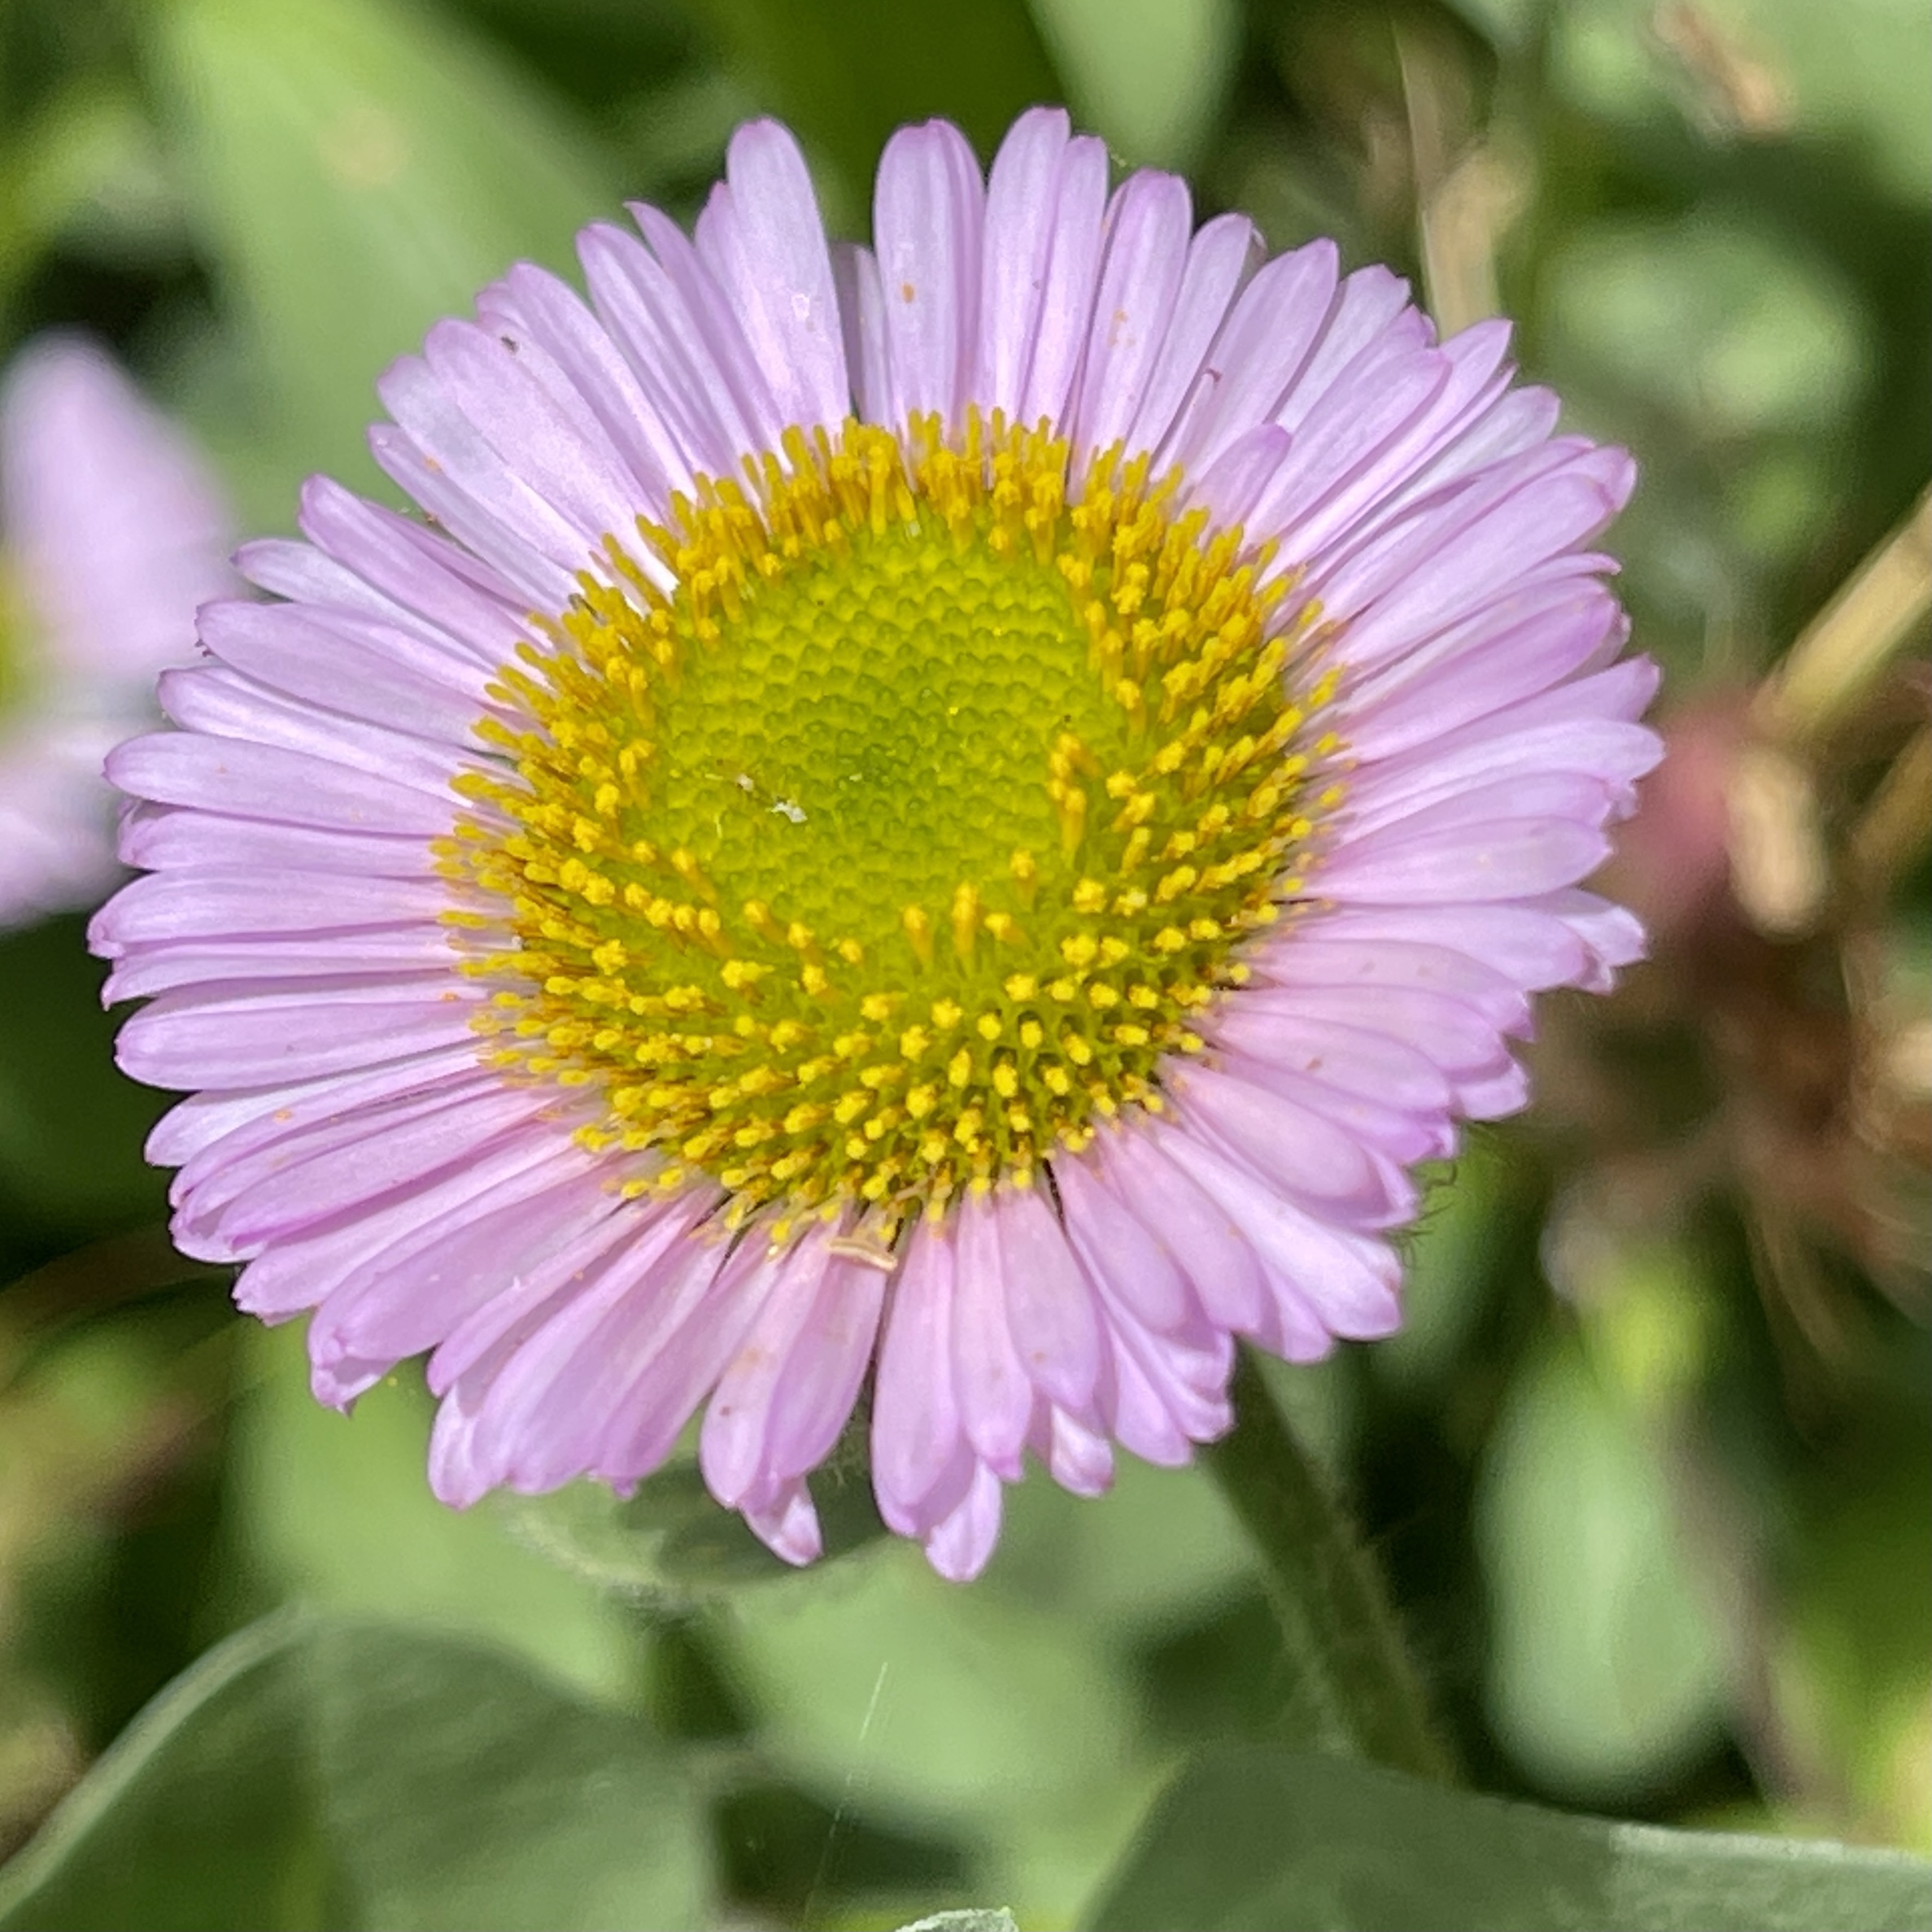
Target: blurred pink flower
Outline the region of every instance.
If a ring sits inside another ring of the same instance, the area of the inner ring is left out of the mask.
[[[1629,457],[1555,432],[1555,399],[1515,385],[1500,324],[1442,342],[1387,270],[1342,275],[1326,242],[1269,260],[1243,217],[1194,225],[1183,182],[1140,172],[1110,193],[1105,150],[1045,110],[1014,125],[989,174],[947,124],[902,129],[883,157],[871,250],[829,247],[798,146],[769,122],[743,129],[692,239],[651,207],[580,238],[590,299],[522,265],[388,373],[373,449],[428,526],[315,481],[303,499],[304,543],[251,546],[242,567],[281,603],[217,604],[202,630],[214,662],[163,681],[174,730],[123,747],[111,773],[134,797],[123,854],[150,870],[96,920],[115,997],[155,996],[121,1034],[123,1066],[153,1084],[199,1089],[157,1129],[185,1249],[245,1264],[237,1298],[271,1321],[307,1311],[316,1392],[345,1404],[410,1354],[432,1350],[434,1485],[446,1499],[648,1475],[703,1406],[700,1462],[713,1493],[793,1562],[820,1547],[808,1484],[870,1381],[871,1475],[883,1517],[955,1578],[983,1565],[1028,1451],[1079,1493],[1107,1486],[1114,1444],[1171,1464],[1225,1428],[1234,1336],[1301,1360],[1398,1325],[1400,1268],[1387,1236],[1415,1212],[1411,1167],[1526,1097],[1513,1052],[1538,988],[1605,986],[1642,944],[1630,915],[1581,889],[1658,747],[1638,719],[1655,684],[1589,548],[1632,486]]]
[[[0,392],[0,928],[97,901],[117,876],[111,792],[100,770],[107,752],[151,714],[156,674],[194,656],[196,607],[237,587],[224,560],[230,535],[218,488],[185,436],[144,400],[107,353],[84,338],[53,334],[32,342],[8,368]]]

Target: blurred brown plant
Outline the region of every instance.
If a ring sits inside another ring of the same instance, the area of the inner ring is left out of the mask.
[[[1901,1306],[1923,1313],[1932,1202],[1925,1180],[1932,1150],[1932,1027],[1891,936],[1895,901],[1932,838],[1932,743],[1925,663],[1899,661],[1925,638],[1932,604],[1932,499],[1926,499],[1866,560],[1755,689],[1732,687],[1694,696],[1663,722],[1669,752],[1621,837],[1609,888],[1646,918],[1653,954],[1601,1020],[1565,1006],[1543,1045],[1544,1091],[1613,1162],[1607,1171],[1635,1216],[1678,1215],[1713,1187],[1734,1189],[1776,1308],[1826,1363],[1842,1354],[1855,1311],[1817,1262],[1833,1251],[1851,1257]],[[1684,1059],[1661,1069],[1621,1049],[1640,1036],[1677,1043]],[[1658,1078],[1680,1092],[1677,1107],[1658,1106]]]

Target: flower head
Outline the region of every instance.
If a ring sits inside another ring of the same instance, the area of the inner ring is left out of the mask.
[[[196,605],[235,587],[223,561],[228,540],[219,491],[184,438],[145,402],[106,354],[82,338],[55,335],[37,341],[15,359],[0,390],[0,927],[98,899],[116,876],[110,797],[100,774],[104,756],[150,713],[156,673],[193,655]]]
[[[769,123],[744,129],[692,239],[652,208],[580,239],[589,299],[523,265],[387,374],[373,448],[426,521],[312,483],[299,543],[251,546],[243,568],[281,603],[217,604],[202,632],[214,662],[163,681],[177,726],[117,752],[129,861],[149,868],[96,922],[115,996],[156,995],[121,1035],[131,1073],[198,1092],[156,1130],[189,1252],[244,1263],[238,1299],[269,1320],[307,1311],[316,1393],[341,1404],[421,1350],[440,1398],[431,1477],[446,1499],[648,1474],[701,1406],[700,1461],[713,1491],[795,1562],[819,1543],[808,1485],[871,1376],[871,1472],[883,1515],[955,1577],[983,1565],[1027,1451],[1083,1494],[1107,1485],[1113,1443],[1170,1464],[1224,1428],[1234,1336],[1301,1360],[1397,1325],[1398,1270],[1386,1236],[1415,1212],[1411,1167],[1525,1097],[1511,1049],[1539,988],[1603,985],[1641,946],[1634,921],[1580,889],[1656,747],[1636,718],[1654,685],[1586,545],[1628,494],[1629,459],[1554,431],[1555,399],[1512,385],[1499,325],[1443,344],[1384,270],[1341,277],[1326,242],[1265,262],[1244,219],[1193,226],[1183,183],[1144,172],[1109,194],[1104,151],[1045,110],[1016,124],[987,177],[949,125],[902,130],[881,163],[872,250],[828,247],[796,146]]]

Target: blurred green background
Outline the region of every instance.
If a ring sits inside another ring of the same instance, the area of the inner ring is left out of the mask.
[[[943,112],[987,152],[1018,107],[1063,98],[1119,159],[1187,171],[1200,212],[1245,208],[1278,248],[1323,233],[1411,275],[1446,329],[1507,312],[1528,373],[1561,389],[1575,426],[1633,448],[1644,481],[1614,540],[1640,645],[1663,661],[1672,752],[1617,862],[1616,887],[1651,918],[1656,957],[1606,1004],[1564,995],[1545,1008],[1534,1114],[1473,1136],[1411,1239],[1411,1321],[1399,1339],[1275,1378],[1384,1562],[1438,1712],[1480,1787],[1633,1818],[1932,1847],[1932,1382],[1925,1328],[1932,1067],[1925,513],[1932,406],[1932,17],[1921,0],[1361,3],[1329,0],[0,0],[0,358],[49,325],[94,329],[202,438],[250,531],[289,529],[299,481],[318,468],[377,490],[361,439],[377,371],[519,255],[569,270],[572,231],[630,196],[692,212],[739,119],[775,111],[801,132],[834,229],[863,235],[870,168],[893,124]],[[1249,1553],[1205,1477],[1131,1468],[1100,1505],[1029,1481],[984,1582],[953,1590],[899,1547],[723,1589],[752,1560],[674,1481],[646,1536],[591,1498],[447,1514],[423,1485],[424,1394],[401,1376],[344,1420],[309,1403],[299,1337],[236,1319],[218,1276],[172,1259],[141,1137],[162,1101],[117,1076],[78,919],[0,938],[0,1853],[17,1846],[150,1696],[227,1633],[288,1602],[466,1630],[691,1747],[674,1797],[721,1922],[863,1926],[973,1898],[1008,1900],[1027,1927],[1071,1923],[1183,1755],[1206,1741],[1279,1734],[1282,1669]]]

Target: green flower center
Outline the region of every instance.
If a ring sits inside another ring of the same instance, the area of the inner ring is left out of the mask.
[[[667,597],[613,538],[621,591],[590,577],[539,651],[504,669],[498,693],[528,724],[479,727],[505,762],[462,783],[514,826],[466,818],[443,852],[449,872],[478,891],[452,921],[478,933],[467,968],[492,983],[486,1048],[507,1070],[602,1093],[588,1145],[660,1152],[665,1187],[701,1170],[730,1192],[735,1220],[778,1203],[774,1239],[810,1210],[870,1203],[885,1228],[966,1187],[1031,1184],[1041,1162],[1128,1107],[1158,1110],[1161,1059],[1201,1049],[1190,1016],[1242,977],[1241,942],[1273,920],[1335,787],[1320,775],[1335,743],[1311,722],[1333,679],[1296,679],[1291,636],[1271,634],[1271,586],[1237,531],[1210,535],[1203,511],[1177,511],[1178,479],[1102,456],[1070,501],[1065,442],[971,416],[957,446],[928,418],[905,435],[848,422],[837,439],[789,432],[783,450],[675,504],[671,527],[639,525],[643,543],[676,578]]]

